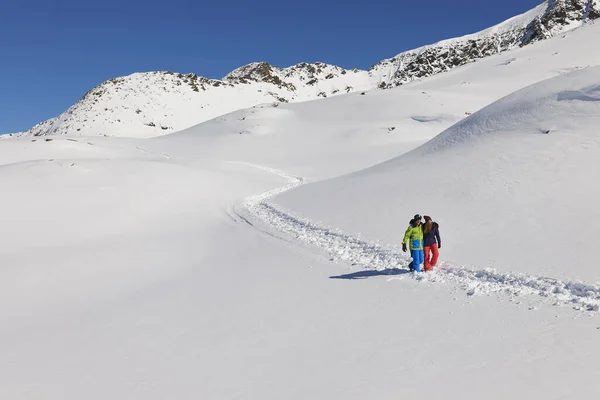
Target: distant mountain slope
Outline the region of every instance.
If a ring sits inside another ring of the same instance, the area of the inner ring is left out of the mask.
[[[427,77],[485,57],[551,37],[580,26],[584,23],[600,17],[600,0],[548,0],[532,10],[477,33],[442,41],[435,44],[401,53],[390,59],[384,60],[372,67],[369,72],[372,77],[379,81],[378,87],[385,88],[396,86],[418,79]]]
[[[220,80],[207,79],[196,75],[167,72],[136,73],[125,77],[110,79],[91,90],[60,116],[43,122],[18,135],[91,135],[152,137],[180,130],[230,112],[263,103],[307,101],[342,94],[379,88],[389,88],[437,74],[497,53],[533,43],[575,28],[586,22],[600,17],[600,0],[547,0],[536,8],[483,31],[401,53],[394,57],[375,64],[369,71],[344,69],[337,66],[321,63],[302,63],[286,68],[277,68],[265,62],[253,63],[236,69]]]
[[[87,93],[63,114],[37,125],[26,133],[33,136],[70,134],[93,135],[151,137],[183,129],[226,113],[261,103],[284,102],[310,100],[337,94],[370,88],[368,74],[364,71],[348,71],[341,68],[320,63],[299,65],[284,69],[277,69],[265,63],[254,63],[233,71],[222,80],[211,80],[192,74],[181,74],[170,72],[159,72],[137,73],[128,76],[108,80]]]

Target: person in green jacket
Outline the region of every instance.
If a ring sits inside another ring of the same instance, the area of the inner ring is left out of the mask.
[[[407,250],[407,244],[409,244],[410,251],[413,261],[409,264],[409,268],[417,272],[421,272],[421,265],[424,261],[423,231],[421,223],[422,219],[421,215],[417,214],[410,222],[403,239],[402,245],[402,249],[405,253]]]

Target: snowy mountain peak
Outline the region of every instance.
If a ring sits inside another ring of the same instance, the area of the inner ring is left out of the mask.
[[[295,91],[298,87],[294,84],[300,82],[309,85],[315,85],[318,81],[338,78],[351,72],[340,67],[319,62],[313,63],[300,63],[290,67],[284,68],[275,67],[266,62],[256,62],[241,67],[226,75],[222,80],[236,84],[240,83],[244,84],[252,82],[262,82],[274,84],[280,88],[285,88],[291,91]],[[354,69],[353,73],[366,72]]]
[[[236,84],[245,84],[251,82],[262,82],[272,84],[280,88],[285,88],[291,91],[295,91],[296,87],[292,84],[283,81],[280,76],[280,70],[265,62],[256,62],[238,68],[225,76],[222,80]]]
[[[33,136],[71,134],[110,136],[154,136],[185,127],[192,121],[187,121],[190,110],[186,105],[190,100],[197,99],[203,94],[218,88],[232,87],[232,85],[225,82],[200,77],[192,73],[184,74],[167,71],[136,73],[128,76],[109,79],[90,90],[78,101],[61,115],[43,122],[35,126],[25,133]],[[206,105],[194,103],[201,111]],[[185,121],[183,125],[177,125],[180,121]],[[195,120],[191,115],[188,119]]]
[[[61,115],[38,124],[28,131],[17,135],[41,136],[46,135],[64,135],[153,137],[180,130],[233,111],[264,103],[306,101],[359,90],[368,90],[371,86],[367,71],[349,73],[341,68],[321,63],[311,64],[301,64],[288,68],[281,69],[263,62],[250,64],[235,70],[220,80],[209,79],[192,73],[184,74],[167,71],[136,73],[128,76],[110,79],[87,92],[82,98]]]
[[[234,70],[228,74],[222,79],[225,81],[229,81],[236,82],[243,81],[242,83],[246,83],[245,81],[264,81],[270,79],[273,75],[273,67],[269,63],[265,62],[255,62],[243,66],[238,68]]]

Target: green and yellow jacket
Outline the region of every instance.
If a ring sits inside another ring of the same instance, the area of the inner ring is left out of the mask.
[[[423,250],[423,226],[424,225],[420,224],[416,226],[411,222],[405,233],[404,238],[402,244],[409,244],[409,248],[412,252],[412,250]]]

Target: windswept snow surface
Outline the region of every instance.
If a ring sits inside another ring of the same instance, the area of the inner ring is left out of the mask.
[[[385,92],[353,94],[293,105],[261,106],[232,113],[176,134],[149,140],[74,137],[8,138],[0,142],[0,398],[15,399],[378,399],[419,398],[503,399],[594,398],[600,391],[597,362],[599,346],[598,279],[592,255],[584,265],[580,262],[597,235],[595,201],[598,197],[598,69],[600,54],[588,46],[598,41],[598,26],[590,26],[559,37],[461,67],[451,72]],[[407,255],[397,249],[408,219],[416,212],[429,213],[441,223],[443,267],[431,274],[413,275],[406,270]]]

